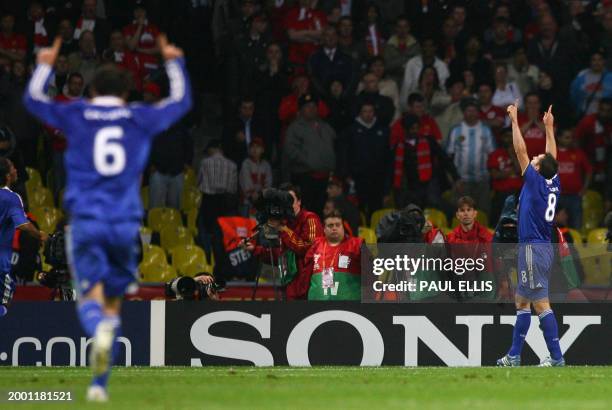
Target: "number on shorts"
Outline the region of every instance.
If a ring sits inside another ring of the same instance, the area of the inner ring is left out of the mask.
[[[548,206],[545,213],[545,220],[548,222],[552,222],[554,218],[557,198],[555,194],[551,192],[548,196]]]
[[[94,141],[94,166],[99,173],[104,176],[113,176],[119,174],[124,170],[126,162],[126,156],[124,148],[120,143],[113,140],[120,140],[123,136],[123,129],[119,126],[109,126],[101,129],[96,133]]]

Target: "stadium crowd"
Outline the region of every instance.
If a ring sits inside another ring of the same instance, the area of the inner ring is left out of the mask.
[[[299,270],[309,263],[310,244],[325,245],[319,237],[336,240],[340,229],[348,236],[371,238],[367,228],[383,209],[416,206],[422,210],[436,208],[447,220],[455,216],[462,227],[462,206],[478,211],[484,226],[473,225],[474,214],[464,233],[438,230],[430,220],[433,234],[464,241],[472,227],[474,239],[491,238],[487,228],[495,227],[507,196],[519,193],[522,182],[505,108],[518,100],[521,111],[519,119],[530,157],[544,152],[545,136],[541,113],[552,104],[557,124],[561,194],[559,224],[583,232],[602,224],[604,212],[612,209],[612,31],[612,1],[550,0],[173,0],[55,0],[20,2],[1,0],[0,5],[0,156],[11,158],[20,176],[13,189],[21,194],[34,217],[51,230],[61,217],[61,198],[66,179],[62,164],[66,141],[61,131],[35,121],[20,102],[38,50],[60,35],[63,44],[48,91],[54,99],[67,102],[86,96],[94,72],[101,64],[114,63],[131,72],[133,87],[130,99],[153,103],[168,91],[155,40],[162,31],[185,50],[197,104],[189,115],[157,138],[151,151],[149,171],[143,177],[143,200],[150,211],[142,234],[150,255],[158,255],[157,243],[170,251],[164,242],[189,246],[190,269],[201,271],[211,268],[214,257],[218,276],[249,276],[253,266],[237,268],[251,256],[226,258],[237,246],[223,236],[242,222],[237,218],[253,216],[263,189],[283,185],[295,200],[296,219],[278,227],[285,247],[295,253]],[[159,262],[144,258],[143,272],[166,279],[185,270]],[[583,212],[585,197],[598,203],[598,213]],[[308,291],[308,283],[293,287],[299,299]],[[164,224],[187,226],[172,235]],[[344,216],[344,226],[337,227],[337,216]]]

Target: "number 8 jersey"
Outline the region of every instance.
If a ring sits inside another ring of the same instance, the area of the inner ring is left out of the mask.
[[[518,237],[520,243],[550,243],[553,222],[560,189],[560,182],[557,174],[550,179],[546,179],[529,164],[526,169],[524,175],[524,181],[519,200],[518,223]]]
[[[68,143],[64,158],[67,175],[66,191],[64,197],[64,207],[72,217],[109,221],[141,220],[142,210],[140,195],[140,177],[148,161],[150,149],[154,136],[162,132],[188,112],[191,106],[190,88],[183,58],[166,61],[166,69],[170,85],[170,95],[156,104],[125,104],[121,99],[111,96],[104,96],[62,104],[50,100],[43,91],[53,71],[49,65],[39,65],[35,71],[24,96],[24,102],[29,111],[46,123],[63,131]]]

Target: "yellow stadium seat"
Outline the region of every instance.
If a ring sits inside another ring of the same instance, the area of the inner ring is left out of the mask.
[[[54,232],[58,223],[63,217],[61,210],[51,207],[37,207],[30,210],[35,217],[38,225],[41,230],[45,232],[50,233]]]
[[[34,208],[47,207],[52,208],[54,207],[53,196],[51,192],[48,188],[42,187],[37,187],[28,193],[28,202],[30,208]]]
[[[149,245],[143,245],[143,254],[142,263],[158,265],[168,264],[166,253],[160,246],[148,244]]]
[[[161,247],[167,250],[169,250],[179,245],[191,245],[194,243],[193,236],[191,232],[188,228],[181,226],[165,226],[160,232],[160,239]]]
[[[140,191],[140,194],[143,207],[145,210],[149,208],[149,187],[142,187]]]
[[[455,195],[453,191],[451,190],[447,190],[443,192],[441,196],[444,201],[450,204],[454,203],[455,201]]]
[[[41,175],[39,171],[35,169],[30,167],[26,167],[26,171],[28,175],[28,182],[32,184],[36,187],[42,187],[42,180]]]
[[[197,220],[198,212],[200,210],[193,208],[195,209],[190,209],[187,213],[187,228],[191,231],[194,236],[196,236],[198,232],[197,224]]]
[[[364,213],[365,212],[360,211],[360,225],[363,226],[367,226],[367,222],[366,217]]]
[[[588,190],[582,198],[583,210],[594,210],[603,212],[604,206],[604,202],[602,196],[598,191]]]
[[[29,198],[30,197],[31,197],[34,191],[35,190],[43,187],[40,183],[32,180],[28,180],[25,184],[26,192]]]
[[[370,224],[370,228],[375,231],[381,219],[386,215],[394,211],[394,209],[390,208],[385,208],[376,211],[372,213],[371,218]]]
[[[167,282],[176,277],[177,275],[176,270],[171,266],[167,264],[143,263],[139,267],[140,276],[142,282]]]
[[[160,232],[164,226],[172,226],[183,225],[182,217],[179,211],[175,209],[171,208],[153,208],[148,211],[147,222],[148,227],[155,231]]]
[[[199,273],[203,272],[207,272],[211,273],[211,266],[207,263],[204,251],[196,245],[180,245],[171,249],[172,265],[177,271],[179,275],[194,276]]]
[[[441,211],[437,209],[433,208],[426,208],[424,211],[424,215],[426,219],[432,222],[436,227],[441,228],[448,227],[448,222],[445,214]]]
[[[184,189],[192,188],[196,188],[197,186],[197,177],[195,174],[194,170],[190,167],[188,167],[184,173]]]
[[[587,243],[590,244],[603,244],[607,243],[606,240],[607,229],[605,228],[599,228],[591,230],[588,234],[587,239]]]
[[[375,231],[370,228],[362,226],[360,226],[358,230],[358,236],[364,240],[366,244],[373,244],[377,243],[377,238],[375,232]]]
[[[583,242],[583,238],[581,234],[577,230],[573,229],[568,229],[569,232],[574,242],[574,245],[581,245]]]
[[[149,245],[151,242],[153,232],[150,228],[143,226],[142,225],[139,229],[140,238],[143,244]]]
[[[200,191],[194,187],[184,187],[181,197],[181,211],[187,212],[192,209],[199,209],[201,201],[202,195]]]

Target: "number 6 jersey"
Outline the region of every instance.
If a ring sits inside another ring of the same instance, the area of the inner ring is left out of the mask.
[[[529,164],[526,169],[524,175],[524,181],[519,200],[518,223],[518,237],[520,243],[551,243],[551,232],[560,190],[560,182],[557,173],[551,179],[547,180]]]
[[[67,103],[52,102],[45,94],[45,87],[52,73],[52,67],[44,64],[37,66],[24,96],[24,104],[30,112],[46,123],[63,131],[66,136],[68,144],[64,159],[67,176],[67,186],[64,198],[64,207],[72,217],[87,218],[109,221],[142,219],[142,208],[140,198],[140,177],[147,163],[153,138],[187,113],[191,106],[190,86],[186,72],[184,60],[180,58],[165,62],[170,85],[170,96],[153,105],[135,103],[126,105],[122,99],[111,96],[103,96]]]

